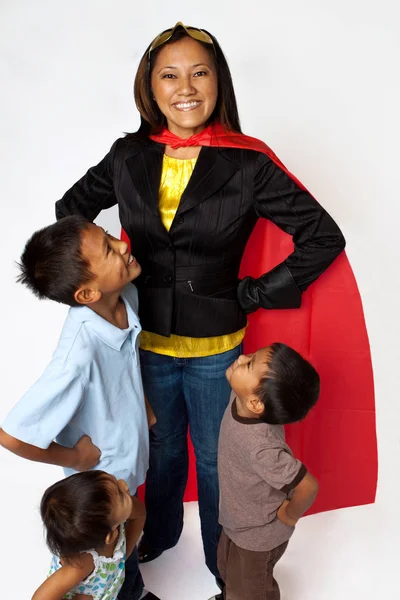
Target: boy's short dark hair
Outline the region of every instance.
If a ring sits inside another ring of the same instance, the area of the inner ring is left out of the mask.
[[[268,364],[268,372],[260,381],[255,391],[258,398],[263,402],[265,409],[260,418],[265,422],[271,424],[286,424],[302,420],[318,400],[320,389],[320,378],[315,368],[296,351],[283,343],[273,343],[271,347],[271,357]]]
[[[109,521],[112,504],[112,493],[110,485],[103,471],[96,470],[74,474],[56,483],[47,489],[41,501],[40,512],[46,531],[46,539],[48,547],[54,555],[68,559],[90,549],[104,545],[107,534],[111,531],[112,525]]]
[[[68,216],[53,224],[35,232],[27,242],[18,265],[21,271],[17,281],[26,285],[39,299],[48,298],[72,306],[79,306],[73,295],[79,287],[94,278],[88,263],[83,257],[81,251],[82,232],[88,227],[88,221],[80,216]]]

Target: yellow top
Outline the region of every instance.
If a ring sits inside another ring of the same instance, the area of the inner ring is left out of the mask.
[[[161,354],[180,358],[209,356],[230,350],[240,344],[244,337],[245,328],[234,333],[215,337],[201,338],[196,338],[174,335],[167,337],[145,331],[141,331],[140,344],[141,348]],[[169,231],[179,205],[180,200],[192,174],[197,159],[177,159],[164,155],[159,195],[159,208],[161,219],[165,227]]]

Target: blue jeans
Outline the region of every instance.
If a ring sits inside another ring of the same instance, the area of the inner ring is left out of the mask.
[[[138,555],[136,547],[126,561],[125,566],[125,579],[122,587],[118,595],[118,600],[139,600],[142,594],[144,587],[143,580],[139,568]]]
[[[219,493],[217,467],[217,453],[220,424],[230,397],[231,390],[224,372],[241,353],[241,345],[232,350],[208,357],[194,358],[175,358],[141,350],[140,355],[144,390],[158,420],[150,433],[150,466],[146,481],[146,498],[147,519],[144,530],[144,539],[152,549],[163,551],[174,546],[178,542],[183,526],[183,499],[188,473],[188,457],[187,434],[189,424],[196,457],[199,508],[203,543],[207,567],[218,578],[217,557],[217,547],[221,529],[218,523]]]

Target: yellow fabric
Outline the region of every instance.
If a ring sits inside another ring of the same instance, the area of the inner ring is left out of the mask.
[[[151,351],[161,354],[180,358],[209,356],[230,350],[240,344],[244,337],[245,328],[231,334],[206,338],[196,338],[180,336],[172,334],[169,338],[153,333],[142,331],[140,335],[140,345],[142,349]],[[159,195],[159,206],[160,216],[165,228],[169,231],[180,202],[181,197],[189,181],[196,163],[197,158],[184,160],[169,157],[164,154]]]
[[[168,232],[178,208],[181,197],[189,181],[195,166],[197,158],[184,160],[170,157],[164,154],[159,194],[159,209],[161,220]]]

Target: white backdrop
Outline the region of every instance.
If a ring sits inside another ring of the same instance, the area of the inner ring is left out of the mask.
[[[135,130],[139,122],[132,96],[133,77],[141,54],[155,34],[179,21],[210,30],[218,38],[231,66],[244,133],[262,138],[329,211],[341,227],[347,239],[347,250],[363,299],[375,370],[380,467],[378,504],[386,518],[388,537],[399,533],[398,518],[400,487],[397,471],[400,442],[398,430],[400,373],[398,298],[400,288],[397,225],[400,215],[397,180],[400,98],[398,80],[400,52],[395,0],[338,0],[329,3],[316,0],[270,0],[181,2],[118,0],[85,0],[65,2],[50,0],[0,0],[1,135],[1,263],[2,279],[0,303],[2,340],[0,421],[40,373],[52,355],[67,308],[38,300],[14,281],[17,274],[15,264],[30,233],[54,220],[54,202],[92,165],[99,161],[122,132]],[[0,449],[2,526],[1,571],[12,576],[2,579],[1,599],[27,599],[47,572],[48,554],[43,542],[37,507],[45,487],[62,475],[59,469],[19,459]],[[120,231],[115,209],[100,218],[113,233]],[[25,572],[16,581],[18,570]]]

